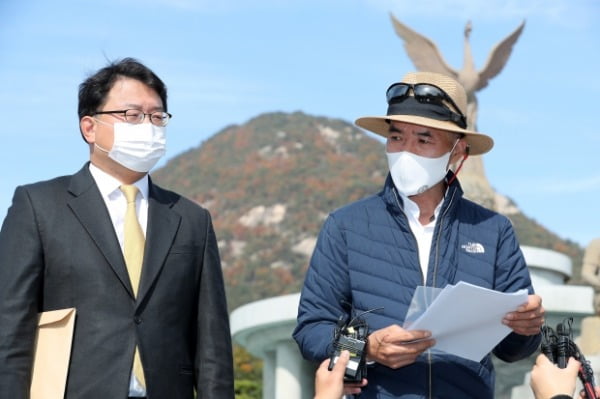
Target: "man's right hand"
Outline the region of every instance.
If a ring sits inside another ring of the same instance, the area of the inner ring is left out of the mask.
[[[435,340],[431,336],[430,331],[420,330],[407,331],[396,324],[391,326],[375,331],[369,335],[368,341],[367,356],[367,361],[373,361],[391,368],[396,369],[414,363],[417,357],[425,351],[435,345]]]

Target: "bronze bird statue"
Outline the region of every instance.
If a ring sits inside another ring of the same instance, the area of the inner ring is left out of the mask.
[[[390,14],[395,31],[404,41],[404,46],[408,55],[417,69],[421,71],[427,71],[441,73],[458,80],[464,87],[468,97],[468,103],[467,118],[471,129],[476,129],[477,107],[475,92],[487,86],[490,80],[499,74],[505,65],[512,51],[513,47],[520,35],[525,25],[525,20],[508,36],[493,47],[483,68],[478,71],[474,63],[469,38],[472,28],[471,21],[467,22],[464,32],[464,62],[461,70],[456,70],[446,63],[437,46],[431,40],[398,21],[394,16]]]

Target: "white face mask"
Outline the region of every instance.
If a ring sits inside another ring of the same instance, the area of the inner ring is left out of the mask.
[[[97,148],[108,153],[108,157],[127,168],[137,172],[148,172],[166,152],[166,146],[165,127],[161,126],[157,126],[150,123],[133,124],[125,123],[114,123],[114,140],[112,148],[109,152],[96,144]]]
[[[411,196],[420,194],[426,191],[441,181],[445,177],[448,170],[448,163],[454,146],[451,151],[437,158],[429,158],[421,156],[405,151],[396,152],[392,153],[386,152],[390,173],[395,186],[399,192],[407,196]]]

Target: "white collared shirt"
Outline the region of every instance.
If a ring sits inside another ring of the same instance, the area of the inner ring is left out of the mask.
[[[125,196],[120,189],[122,183],[112,176],[90,163],[89,168],[108,210],[110,217],[122,251],[123,251],[124,235],[124,222],[127,203]],[[136,197],[136,211],[139,222],[145,237],[147,228],[149,183],[147,175],[133,184],[138,188],[139,193]],[[136,397],[146,397],[146,391],[142,385],[137,380],[132,372],[130,377],[129,396]]]
[[[420,210],[417,204],[408,197],[400,193],[404,205],[403,210],[408,219],[409,225],[417,242],[418,248],[418,255],[421,269],[424,281],[426,282],[432,241],[435,224],[438,218],[442,203],[443,203],[443,198],[436,207],[434,211],[434,219],[424,226],[419,222]]]
[[[90,163],[89,169],[97,185],[108,210],[115,231],[122,249],[123,249],[124,221],[127,204],[124,194],[120,189],[122,183],[112,176]],[[149,189],[148,176],[147,175],[133,184],[138,188],[140,195],[136,195],[136,206],[137,216],[144,235],[146,235],[148,211],[148,197]]]

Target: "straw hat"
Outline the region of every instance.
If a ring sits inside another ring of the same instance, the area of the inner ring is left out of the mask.
[[[401,83],[411,84],[426,83],[436,86],[444,91],[452,100],[458,109],[454,109],[451,103],[446,101],[443,106],[426,104],[422,104],[413,100],[410,106],[404,107],[389,106],[387,116],[370,116],[358,118],[355,123],[359,126],[387,138],[389,130],[389,121],[396,121],[440,129],[450,132],[454,132],[464,134],[464,138],[469,145],[469,155],[476,155],[484,154],[492,148],[494,143],[492,138],[479,132],[472,131],[462,127],[458,123],[448,120],[441,120],[427,113],[427,108],[435,107],[439,108],[446,108],[454,112],[459,110],[462,115],[466,115],[467,107],[467,98],[464,88],[455,80],[442,74],[427,72],[414,72],[406,74]],[[409,97],[415,96],[411,89]],[[419,112],[422,106],[424,112]],[[446,109],[441,110],[447,112]]]

